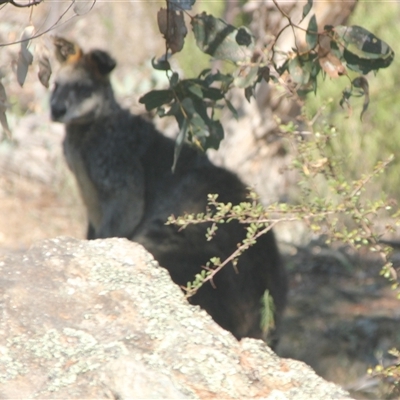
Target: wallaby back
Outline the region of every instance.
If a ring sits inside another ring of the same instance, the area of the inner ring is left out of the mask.
[[[205,235],[208,224],[192,225],[180,232],[175,226],[165,225],[167,218],[172,215],[205,211],[208,193],[218,194],[220,201],[236,204],[246,200],[247,190],[241,181],[233,174],[212,164],[206,156],[185,145],[179,158],[175,171],[171,172],[175,144],[156,130],[153,125],[121,108],[115,100],[108,75],[115,66],[115,61],[105,52],[98,50],[85,53],[76,45],[58,37],[55,42],[57,57],[62,63],[51,98],[51,114],[54,121],[63,122],[66,126],[66,136],[64,142],[64,152],[69,166],[75,175],[87,210],[89,219],[88,238],[125,237],[143,244],[170,273],[173,280],[181,286],[192,280],[211,257],[220,257],[222,261],[232,254],[246,234],[244,226],[236,222],[221,225],[214,240],[206,241]],[[203,307],[221,326],[230,331],[239,339],[246,336],[266,339],[266,333],[261,324],[261,301],[266,289],[273,296],[275,307],[275,319],[278,324],[286,302],[287,285],[286,276],[272,230],[240,257],[236,272],[230,264],[215,276],[215,288],[209,283],[205,284],[190,301]]]

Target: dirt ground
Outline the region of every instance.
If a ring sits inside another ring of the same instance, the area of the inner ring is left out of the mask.
[[[393,398],[388,393],[388,388],[378,380],[367,375],[367,369],[381,362],[386,364],[391,362],[386,351],[393,347],[400,348],[400,309],[398,300],[386,281],[379,277],[380,263],[368,255],[358,254],[347,248],[331,250],[315,242],[301,248],[289,247],[286,256],[287,265],[290,275],[290,289],[289,304],[285,317],[282,339],[277,351],[280,356],[302,360],[314,368],[319,375],[348,389],[355,399],[384,399]],[[72,177],[68,174],[59,152],[61,137],[58,131],[52,136],[42,135],[39,142],[28,135],[22,139],[26,149],[0,144],[0,256],[6,252],[22,250],[41,239],[63,235],[84,238],[86,218],[76,191]],[[44,158],[52,165],[46,177],[39,177],[32,173]],[[38,146],[43,146],[43,140],[52,156],[35,153]],[[23,126],[20,134],[25,135]]]

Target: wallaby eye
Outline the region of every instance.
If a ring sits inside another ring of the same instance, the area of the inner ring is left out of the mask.
[[[86,95],[91,93],[93,90],[93,84],[92,84],[88,82],[77,82],[76,85],[76,90],[78,90],[82,95]]]

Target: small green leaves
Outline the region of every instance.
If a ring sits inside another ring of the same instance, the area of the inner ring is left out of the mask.
[[[298,94],[305,93],[312,89],[316,90],[316,78],[321,69],[331,78],[336,78],[347,74],[346,67],[363,74],[389,66],[394,57],[394,52],[387,44],[365,29],[358,26],[351,26],[325,27],[325,31],[319,34],[315,14],[310,19],[306,33],[306,40],[309,50],[304,53],[297,52],[287,59],[279,71],[281,73],[288,71],[293,81],[298,85],[297,90]],[[362,87],[354,86],[356,88],[361,89],[365,98],[362,114],[366,111],[369,103],[368,91],[364,83]],[[348,103],[349,98],[355,94],[352,90],[346,89],[343,93],[341,104]]]
[[[202,150],[210,148],[217,149],[224,136],[222,124],[217,120],[213,118],[216,109],[221,108],[226,104],[233,114],[237,117],[237,112],[231,104],[225,97],[225,94],[229,89],[234,80],[232,76],[228,74],[223,74],[219,72],[213,73],[209,69],[201,72],[198,78],[180,80],[178,73],[172,73],[169,78],[170,82],[170,88],[165,90],[154,90],[146,94],[139,99],[140,103],[144,104],[147,110],[157,109],[157,113],[160,117],[169,116],[174,116],[178,123],[180,129],[176,145],[173,169],[175,168],[179,154],[184,142],[189,140]]]
[[[254,95],[257,84],[263,80],[267,82],[271,79],[276,83],[287,82],[287,89],[302,96],[317,89],[317,78],[321,71],[324,77],[337,78],[348,74],[348,69],[364,74],[390,65],[394,57],[394,52],[388,45],[364,28],[357,26],[325,26],[324,30],[319,31],[316,15],[312,13],[313,1],[307,0],[303,6],[301,23],[306,17],[308,22],[305,34],[306,48],[293,48],[281,65],[275,65],[274,54],[278,52],[273,42],[264,48],[256,48],[254,37],[246,27],[237,27],[204,12],[191,17],[191,24],[196,43],[200,50],[216,59],[227,61],[235,68],[231,73],[214,72],[210,69],[204,69],[196,79],[181,79],[177,73],[172,71],[168,58],[182,49],[187,31],[182,10],[191,10],[194,0],[167,0],[168,7],[158,12],[158,22],[160,30],[166,40],[167,50],[166,54],[157,60],[153,59],[152,64],[155,69],[166,71],[170,85],[168,90],[155,90],[143,96],[140,100],[148,110],[156,109],[156,113],[161,117],[175,116],[180,129],[175,151],[174,168],[181,148],[186,140],[191,142],[201,149],[218,148],[224,134],[223,128],[217,117],[223,107],[228,108],[237,119],[237,111],[226,97],[227,93],[234,87],[243,88],[245,97],[249,102]],[[369,106],[368,81],[356,78],[352,83],[351,88],[344,91],[340,104],[350,107],[349,100],[352,96],[364,96],[364,102],[361,118]],[[293,23],[289,15],[285,15],[293,31],[300,29],[299,23]]]
[[[394,397],[398,397],[399,393],[400,375],[400,351],[395,348],[388,351],[393,361],[387,366],[382,365],[381,363],[377,365],[373,368],[368,368],[368,374],[372,376],[374,379],[378,378],[381,383],[386,383],[390,382],[392,387],[392,393]],[[391,266],[384,267],[389,271],[388,274],[383,274],[388,276],[396,274],[395,269]],[[396,283],[392,285],[392,290],[398,290],[398,284]],[[397,294],[397,299],[400,300],[400,293]]]
[[[295,89],[300,96],[312,90],[316,91],[317,85],[317,77],[321,70],[331,78],[337,78],[344,75],[348,76],[347,68],[362,74],[388,67],[394,59],[394,53],[389,45],[364,28],[357,26],[325,26],[324,31],[319,33],[315,14],[310,19],[306,33],[306,42],[309,49],[301,52],[297,49],[293,49],[294,53],[289,54],[285,62],[277,70],[280,75],[288,73],[292,81],[296,84]],[[351,96],[365,96],[361,118],[367,109],[369,104],[368,83],[365,78],[361,79],[356,78],[352,83],[352,88],[344,90],[340,105],[346,104],[351,109],[349,102]],[[310,11],[308,2],[303,11],[305,17]]]
[[[218,233],[218,224],[231,224],[235,220],[244,225],[242,241],[237,244],[237,248],[226,259],[222,260],[218,257],[211,257],[202,271],[196,275],[194,282],[189,282],[184,289],[187,297],[192,296],[205,282],[210,281],[213,286],[213,277],[224,267],[231,267],[236,268],[238,260],[243,252],[256,243],[258,239],[272,228],[268,214],[260,202],[258,196],[253,192],[249,192],[248,196],[251,202],[245,201],[235,205],[229,202],[225,203],[219,202],[217,194],[208,194],[207,201],[206,213],[188,214],[176,218],[172,216],[168,218],[168,224],[174,224],[182,228],[186,228],[190,225],[195,224],[207,224],[206,235],[206,241],[212,240]],[[271,326],[269,321],[267,326]]]
[[[261,317],[260,326],[264,334],[268,333],[272,329],[275,327],[274,315],[275,311],[275,307],[272,295],[266,290],[263,295],[261,302]]]
[[[207,278],[207,277],[211,275],[211,271],[207,271],[206,269],[202,269],[201,271],[194,276],[194,281],[192,282],[187,282],[187,286],[182,289],[184,289],[186,293],[186,297],[190,297],[195,294],[198,289],[203,285]]]

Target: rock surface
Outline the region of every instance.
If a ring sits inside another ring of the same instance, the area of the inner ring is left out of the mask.
[[[271,399],[349,399],[345,391],[319,377],[306,364],[288,359],[280,359],[261,341],[247,339],[237,342],[232,335],[216,325],[205,312],[188,304],[179,288],[173,284],[168,275],[141,246],[123,239],[84,241],[62,237],[38,243],[27,252],[8,255],[0,262],[0,399],[56,398],[167,399],[244,399],[256,398]]]

